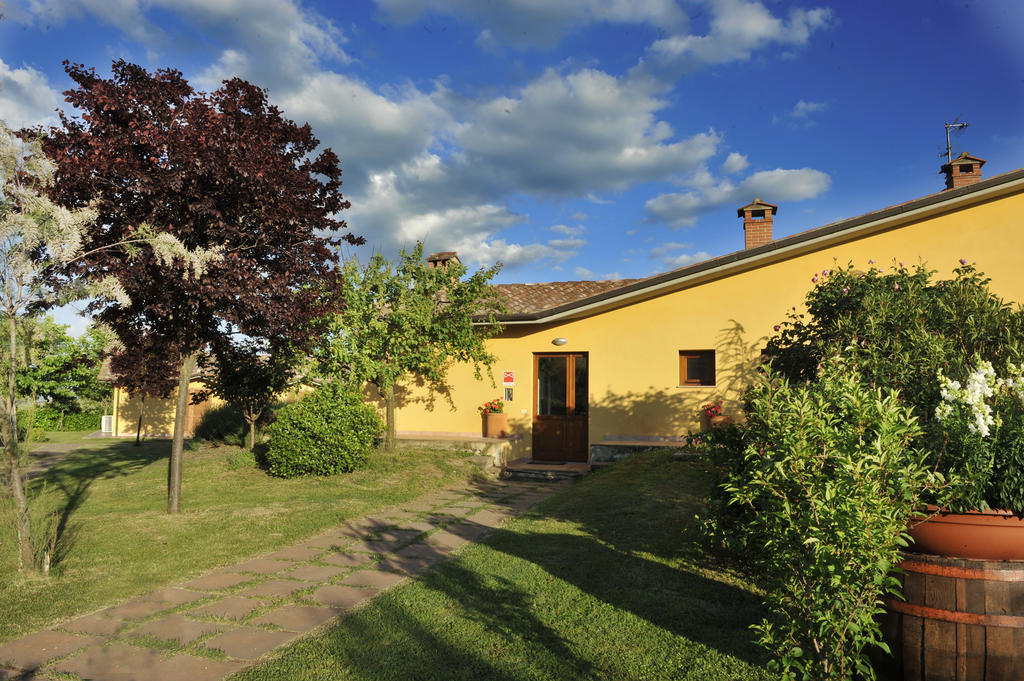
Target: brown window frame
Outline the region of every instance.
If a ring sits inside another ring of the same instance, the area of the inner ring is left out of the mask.
[[[716,386],[717,374],[716,354],[714,349],[707,349],[703,350],[679,350],[679,386],[683,387],[696,386]],[[691,358],[701,358],[710,360],[710,370],[708,375],[697,377],[690,377],[687,373],[687,364],[686,360]]]

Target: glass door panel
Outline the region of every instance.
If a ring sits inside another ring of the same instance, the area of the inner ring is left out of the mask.
[[[567,392],[567,364],[568,358],[564,356],[539,356],[537,366],[537,414],[544,416],[559,416],[566,415],[568,411]]]

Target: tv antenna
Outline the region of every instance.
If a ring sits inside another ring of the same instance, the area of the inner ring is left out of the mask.
[[[954,129],[961,130],[968,127],[969,123],[967,122],[959,122],[960,118],[959,115],[953,123],[945,123],[946,141],[947,162],[951,163],[952,159],[951,152],[950,129]]]

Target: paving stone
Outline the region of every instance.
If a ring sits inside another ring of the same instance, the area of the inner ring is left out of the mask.
[[[209,597],[209,594],[207,594],[176,587],[172,587],[159,590],[150,594],[145,598],[148,600],[158,600],[172,603],[178,605],[189,603]]]
[[[43,631],[0,645],[0,664],[20,669],[32,670],[53,659],[64,656],[76,650],[102,641],[102,639],[92,636],[79,636],[59,631]]]
[[[374,594],[370,591],[349,586],[328,585],[321,588],[314,593],[313,599],[322,604],[341,610],[347,610],[366,599],[371,598]]]
[[[446,551],[453,551],[458,549],[469,543],[469,540],[455,534],[447,529],[431,534],[424,542],[428,545]]]
[[[506,521],[511,518],[510,514],[492,510],[485,510],[468,517],[468,521],[484,527],[493,529],[499,527]]]
[[[394,572],[409,576],[415,576],[420,575],[426,572],[439,562],[438,560],[421,558],[393,556],[379,563],[378,568],[383,571]]]
[[[266,556],[264,558],[275,560],[304,561],[311,560],[323,552],[323,549],[305,546],[291,546]]]
[[[105,609],[101,613],[107,616],[122,619],[143,619],[158,613],[175,607],[173,603],[160,600],[153,600],[147,597],[129,602],[121,605]]]
[[[439,547],[430,545],[425,543],[414,543],[397,551],[392,555],[402,558],[409,558],[425,560],[429,560],[437,562],[445,558],[451,553],[450,549],[446,550]]]
[[[293,563],[287,561],[263,558],[251,560],[237,565],[232,568],[232,572],[248,572],[260,574],[271,574],[276,573],[288,568],[292,567]]]
[[[381,532],[376,539],[376,541],[394,542],[400,544],[407,543],[415,538],[424,532],[429,531],[430,526],[424,523],[425,529],[405,527],[392,527]]]
[[[78,674],[82,679],[101,681],[149,681],[159,676],[158,668],[164,666],[160,652],[153,650],[120,643],[115,643],[109,646],[91,647],[82,653],[57,663],[52,669],[57,672]]]
[[[488,527],[475,523],[471,519],[469,520],[448,526],[445,531],[469,541],[476,541],[491,530]]]
[[[402,544],[408,542],[377,540],[366,540],[360,541],[346,548],[348,551],[359,552],[374,553],[378,554],[391,552],[399,548]]]
[[[126,625],[125,621],[106,617],[99,613],[96,613],[75,619],[60,626],[60,628],[72,632],[97,635],[108,636],[114,633]]]
[[[315,585],[311,582],[301,581],[277,580],[270,580],[260,584],[254,585],[245,589],[240,592],[241,595],[258,597],[275,598],[286,597],[298,591]]]
[[[414,532],[418,534],[431,531],[437,527],[437,525],[426,521],[418,521],[416,522],[405,523],[401,524],[398,531],[410,532]]]
[[[431,511],[437,506],[439,505],[439,502],[429,501],[415,501],[402,505],[402,509],[408,511],[417,513]]]
[[[247,627],[242,627],[218,635],[204,642],[205,647],[213,649],[219,649],[231,657],[240,659],[253,660],[286,643],[295,637],[295,633],[288,631],[268,631]]]
[[[239,661],[215,660],[181,654],[166,660],[160,672],[166,672],[166,676],[150,679],[149,681],[221,681],[245,666],[244,662]]]
[[[319,549],[321,553],[325,550],[337,550],[352,543],[356,538],[352,537],[332,535],[321,535],[302,542],[301,546],[306,548]]]
[[[178,641],[182,644],[188,644],[208,634],[228,629],[230,625],[192,620],[177,613],[172,615],[145,623],[130,633],[131,636],[139,636],[148,635],[161,639]]]
[[[342,612],[336,608],[296,605],[288,605],[255,619],[252,623],[259,625],[274,625],[291,631],[300,632],[309,631],[338,616]]]
[[[386,514],[389,520],[399,522],[407,520],[411,520],[418,518],[419,514],[414,512],[406,511],[397,511]]]
[[[440,509],[440,510],[447,515],[459,518],[463,517],[475,510],[475,507],[471,508],[462,506],[451,506]]]
[[[231,596],[205,605],[192,610],[192,614],[203,616],[218,617],[228,619],[238,619],[243,618],[264,605],[261,601],[239,596]]]
[[[253,580],[252,575],[244,575],[227,572],[222,573],[215,573],[198,578],[184,584],[185,587],[204,590],[217,590],[229,588]]]
[[[301,565],[282,574],[286,576],[298,579],[316,582],[326,582],[337,575],[348,571],[345,568],[333,566],[311,565]]]
[[[182,654],[166,659],[157,651],[116,643],[110,646],[90,649],[79,655],[60,662],[54,667],[54,671],[77,674],[84,679],[100,681],[180,681],[184,679],[191,681],[219,681],[245,666],[242,662],[200,658]]]
[[[376,570],[363,570],[354,573],[342,579],[340,584],[344,586],[351,586],[370,587],[376,590],[384,590],[405,578],[404,575],[393,572],[388,572]]]
[[[345,567],[355,567],[368,564],[372,561],[372,557],[368,554],[332,553],[319,558],[320,562]]]

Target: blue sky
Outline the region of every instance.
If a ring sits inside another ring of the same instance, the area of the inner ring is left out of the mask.
[[[152,69],[174,66],[202,90],[214,89],[224,77],[240,76],[264,87],[289,118],[311,123],[318,137],[341,157],[349,226],[368,241],[349,254],[390,253],[423,239],[428,250],[456,250],[469,265],[505,263],[498,281],[543,281],[646,276],[742,248],[744,235],[735,209],[757,196],[780,206],[774,235],[783,236],[937,191],[945,140],[943,124],[959,117],[971,126],[954,139],[954,153],[964,150],[987,159],[986,177],[1024,165],[1024,4],[1016,0],[959,1],[755,2],[747,0],[351,0],[319,3],[294,0],[7,0],[0,23],[0,117],[15,125],[50,123],[69,83],[60,64],[65,58],[109,73],[110,60],[121,57]]]

